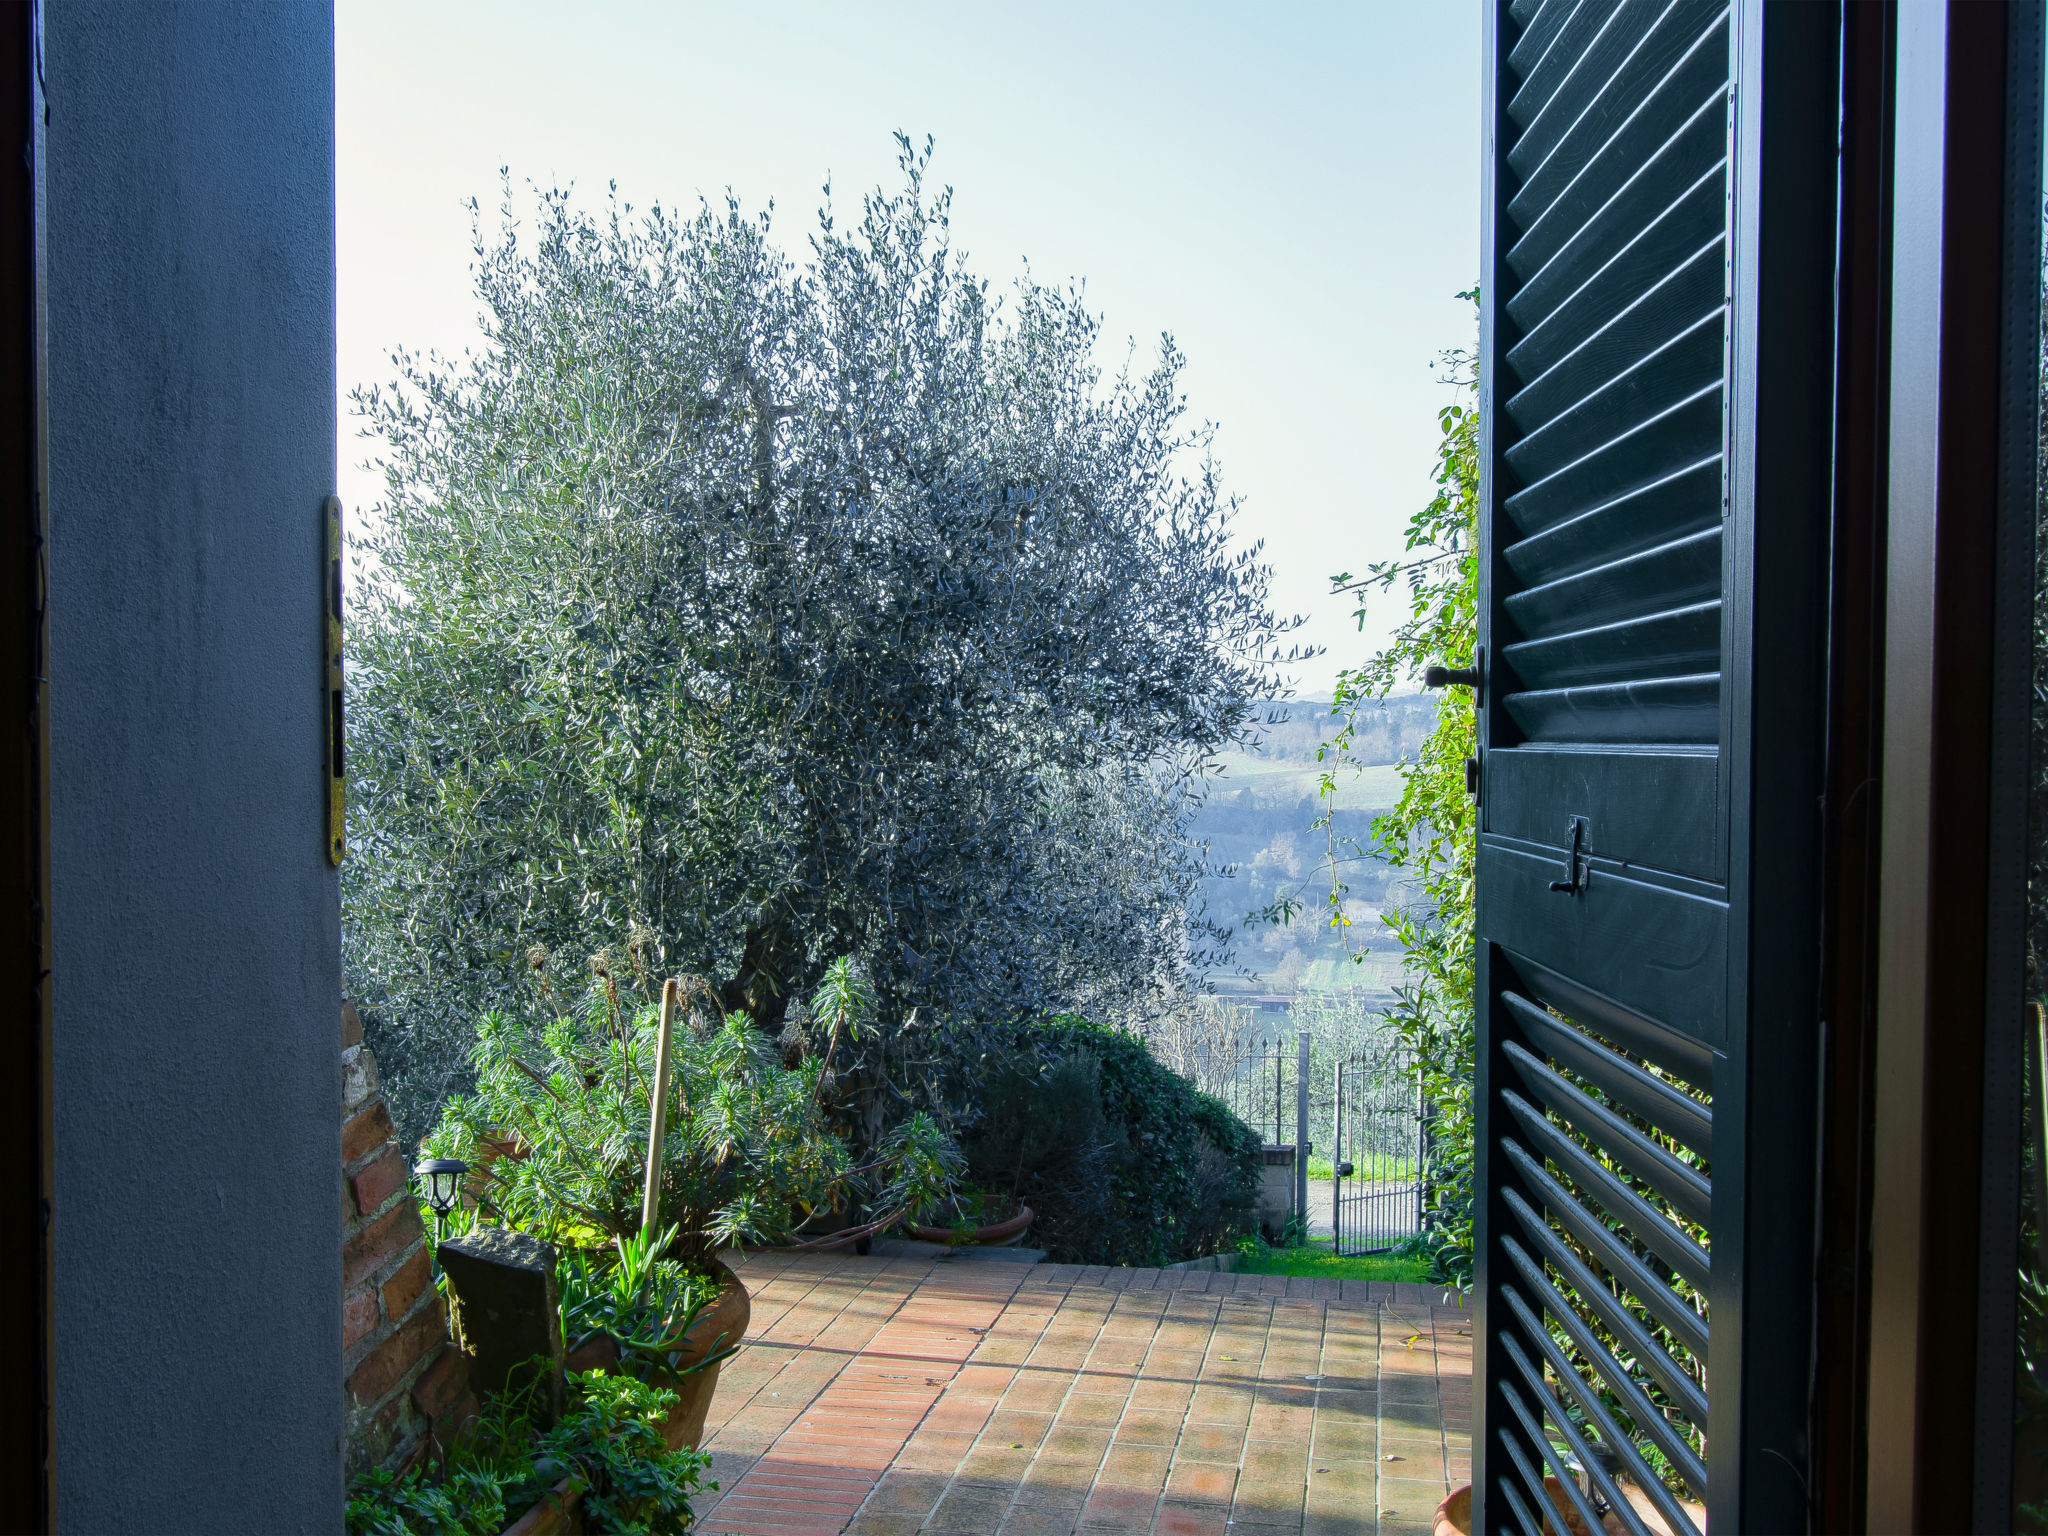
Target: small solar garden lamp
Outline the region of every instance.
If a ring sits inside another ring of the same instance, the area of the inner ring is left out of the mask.
[[[437,1217],[437,1238],[445,1225],[445,1220],[456,1204],[462,1178],[469,1166],[459,1159],[434,1158],[420,1160],[414,1166],[413,1172],[421,1187],[421,1193]]]

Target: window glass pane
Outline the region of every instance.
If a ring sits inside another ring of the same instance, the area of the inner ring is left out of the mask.
[[[2013,1473],[2013,1530],[2048,1534],[2048,1261],[2043,1229],[2048,1229],[2048,1033],[2048,436],[2044,436],[2037,496],[2030,737],[2028,908],[2026,1007],[2023,1048],[2026,1101],[2021,1156],[2022,1166]],[[2048,407],[2048,338],[2043,338],[2039,383]],[[2043,270],[2044,296],[2048,296],[2048,270]],[[2048,433],[2048,408],[2040,418]]]

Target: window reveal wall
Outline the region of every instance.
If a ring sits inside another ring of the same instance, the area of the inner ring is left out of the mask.
[[[340,1521],[342,1429],[338,889],[326,852],[320,499],[335,489],[332,15],[326,6],[235,7],[70,0],[46,11],[48,353],[55,1177],[55,1432],[58,1529],[74,1531],[333,1531]]]

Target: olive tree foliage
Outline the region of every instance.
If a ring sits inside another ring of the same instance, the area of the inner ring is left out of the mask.
[[[1204,857],[1187,830],[1210,757],[1246,731],[1286,659],[1258,546],[1236,543],[1206,429],[1187,420],[1171,338],[1150,367],[1104,375],[1095,362],[1099,325],[1075,289],[1026,280],[999,302],[950,248],[947,193],[927,189],[928,154],[903,141],[900,187],[867,195],[849,228],[826,206],[799,264],[733,198],[685,218],[610,201],[593,216],[559,190],[535,193],[522,221],[508,180],[500,229],[477,220],[473,270],[484,340],[460,359],[394,354],[395,379],[354,393],[361,429],[378,445],[385,492],[358,547],[350,637],[352,852],[346,870],[348,960],[401,1108],[417,1119],[457,1083],[475,1017],[528,975],[578,969],[600,944],[716,979],[724,1005],[774,1029],[835,956],[859,956],[884,1019],[1002,1020],[1040,1008],[1128,1009],[1190,977],[1224,936],[1188,913]]]

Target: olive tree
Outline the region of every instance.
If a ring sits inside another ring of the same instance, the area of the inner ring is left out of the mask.
[[[501,227],[474,243],[483,342],[460,359],[394,354],[395,378],[353,396],[363,431],[377,444],[385,491],[358,548],[351,645],[353,855],[346,869],[349,961],[402,1103],[426,1106],[452,1085],[478,1011],[606,945],[714,979],[725,1006],[772,1030],[836,955],[860,956],[885,1018],[1002,1019],[1042,1007],[1123,1008],[1184,979],[1219,934],[1188,913],[1204,857],[1187,830],[1206,764],[1278,689],[1281,639],[1257,546],[1235,543],[1206,428],[1188,422],[1171,338],[1148,369],[1097,367],[1099,324],[1074,289],[1025,281],[999,302],[950,247],[947,193],[927,190],[928,157],[903,142],[901,187],[868,195],[850,229],[826,206],[800,263],[733,199],[686,218],[611,201],[593,216],[558,189],[536,194],[522,223],[508,181]]]

